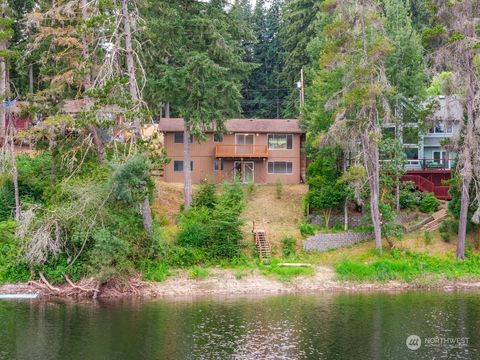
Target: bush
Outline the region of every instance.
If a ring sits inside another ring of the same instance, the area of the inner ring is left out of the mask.
[[[188,267],[204,263],[207,261],[207,257],[205,253],[202,249],[197,249],[186,247],[174,246],[169,249],[164,259],[167,264],[174,267]]]
[[[243,196],[243,190],[239,184],[224,186],[222,193],[215,200],[215,202],[211,208],[204,206],[193,207],[182,214],[179,223],[180,230],[177,236],[177,243],[182,246],[203,249],[210,257],[217,258],[233,258],[239,256],[240,242],[243,237],[243,233],[242,229],[243,223],[241,216],[244,206]]]
[[[432,213],[438,210],[440,203],[438,199],[431,193],[427,193],[421,200],[419,206],[419,210],[424,213]]]
[[[283,255],[284,257],[288,257],[295,254],[296,252],[296,241],[295,237],[291,236],[286,236],[282,238],[282,249]]]
[[[0,283],[7,282],[15,282],[26,281],[29,279],[30,275],[29,271],[26,265],[21,262],[20,254],[21,254],[19,243],[15,238],[14,234],[15,230],[15,221],[6,221],[4,222],[0,222]]]
[[[449,216],[449,217],[442,221],[440,224],[439,230],[442,240],[448,243],[451,242],[452,238],[456,236],[457,235],[458,227],[458,220],[455,219]]]
[[[189,272],[189,276],[191,279],[195,279],[204,278],[209,276],[209,273],[208,269],[197,266],[194,266]]]
[[[275,185],[276,187],[276,195],[277,199],[281,199],[283,191],[283,185],[280,178],[278,177],[277,176]]]
[[[216,192],[216,188],[215,184],[212,184],[204,181],[202,182],[198,191],[196,195],[193,200],[192,205],[194,207],[198,207],[203,206],[207,208],[212,209],[217,201],[215,193]]]
[[[419,199],[418,198],[418,194],[414,191],[407,189],[403,189],[401,191],[400,189],[400,194],[399,201],[401,210],[402,209],[414,209],[418,204]]]
[[[298,226],[300,232],[302,236],[307,237],[305,236],[310,236],[315,234],[315,227],[311,224],[305,222],[301,222]]]
[[[141,271],[142,269],[144,279],[150,281],[161,282],[165,280],[170,274],[166,262],[161,262],[156,261],[154,262],[146,262],[140,266]]]
[[[432,233],[428,231],[425,231],[424,234],[424,241],[425,245],[428,245],[432,243],[433,237]]]

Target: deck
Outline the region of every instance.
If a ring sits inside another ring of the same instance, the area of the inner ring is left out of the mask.
[[[218,158],[268,158],[269,154],[267,145],[255,145],[251,144],[233,145],[225,145],[216,145],[215,152],[215,156]]]

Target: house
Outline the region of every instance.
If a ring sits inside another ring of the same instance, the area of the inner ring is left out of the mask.
[[[410,122],[406,121],[402,126],[400,137],[407,156],[406,173],[402,178],[403,181],[413,181],[418,189],[422,191],[434,193],[437,198],[444,200],[448,200],[451,198],[448,192],[449,188],[443,181],[450,179],[454,168],[457,155],[453,150],[451,150],[448,144],[452,139],[457,138],[460,134],[463,118],[463,111],[461,103],[457,96],[450,97],[440,96],[437,99],[438,105],[432,116],[432,126],[425,132],[420,131],[418,123],[414,121]]]
[[[220,133],[213,131],[207,132],[207,138],[203,142],[192,138],[187,140],[191,142],[191,156],[192,182],[198,183],[204,180],[215,182],[231,181],[236,180],[246,183],[275,183],[278,179],[285,184],[296,184],[305,181],[306,159],[303,153],[303,148],[305,141],[305,133],[300,127],[297,119],[232,119],[225,122],[226,133]],[[184,141],[184,119],[172,118],[161,118],[158,125],[158,131],[164,134],[164,144],[167,155],[171,160],[164,170],[164,179],[168,182],[184,182],[184,165],[183,161]]]

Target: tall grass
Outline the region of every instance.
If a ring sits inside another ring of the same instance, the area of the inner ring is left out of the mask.
[[[336,271],[340,279],[344,280],[367,281],[378,281],[399,280],[410,281],[424,277],[432,276],[443,277],[448,279],[480,277],[480,255],[476,254],[471,254],[463,261],[456,260],[453,256],[446,257],[432,256],[415,252],[394,250],[383,255],[369,262],[364,262],[346,259],[339,262],[336,266]]]

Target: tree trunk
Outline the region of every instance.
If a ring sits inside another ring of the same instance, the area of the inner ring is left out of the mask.
[[[28,70],[29,88],[29,92],[32,96],[34,92],[34,86],[33,69],[33,64],[30,63],[28,66]]]
[[[138,88],[135,73],[134,58],[132,42],[130,16],[128,8],[128,0],[122,0],[122,11],[123,21],[125,36],[125,48],[126,56],[127,72],[129,80],[129,84],[130,94],[134,103],[138,103],[139,97]],[[133,121],[134,129],[135,134],[137,138],[141,138],[141,128],[139,119],[136,116]]]
[[[9,127],[10,131],[9,132],[9,137],[11,154],[12,170],[12,180],[14,187],[15,209],[15,220],[19,222],[20,216],[20,197],[19,193],[18,174],[16,162],[15,146],[14,139],[14,124],[11,120]]]
[[[474,120],[474,103],[475,99],[474,86],[474,77],[472,73],[472,60],[467,54],[466,59],[466,64],[469,64],[470,70],[466,79],[467,94],[466,95],[467,121],[463,149],[459,159],[462,166],[460,173],[462,179],[461,200],[461,204],[456,255],[458,259],[464,259],[465,254],[466,231],[468,220],[468,211],[470,203],[470,198],[469,191],[473,173],[472,154],[470,149],[475,148],[475,135]]]
[[[168,119],[169,119],[171,115],[170,114],[170,101],[167,101],[165,104],[164,108],[165,114],[164,114],[165,116],[164,117]]]
[[[146,196],[142,205],[142,215],[143,219],[144,229],[149,232],[152,232],[152,220],[151,209],[148,196]]]
[[[105,150],[103,142],[101,138],[98,134],[98,132],[96,126],[92,124],[87,124],[87,128],[90,133],[91,134],[94,145],[95,150],[99,161],[101,162],[105,162]]]
[[[4,58],[0,57],[0,145],[4,142],[6,135],[6,118],[4,102],[6,98],[6,64]],[[0,43],[0,51],[5,49],[5,45]]]
[[[184,132],[184,160],[183,164],[184,178],[184,185],[185,209],[190,208],[192,201],[192,180],[190,162],[191,164],[190,147],[190,127],[186,125]]]
[[[372,224],[373,224],[376,249],[381,252],[382,248],[381,221],[379,206],[379,154],[378,145],[369,137],[368,132],[363,137],[363,146],[365,154],[365,163],[369,182],[370,192],[370,203]]]
[[[344,205],[344,231],[348,231],[348,200],[346,197]],[[343,171],[344,175],[347,169],[347,163],[348,155],[346,151],[343,151],[342,161],[343,163]]]
[[[396,210],[398,214],[400,211],[400,179],[397,178],[396,191]]]

